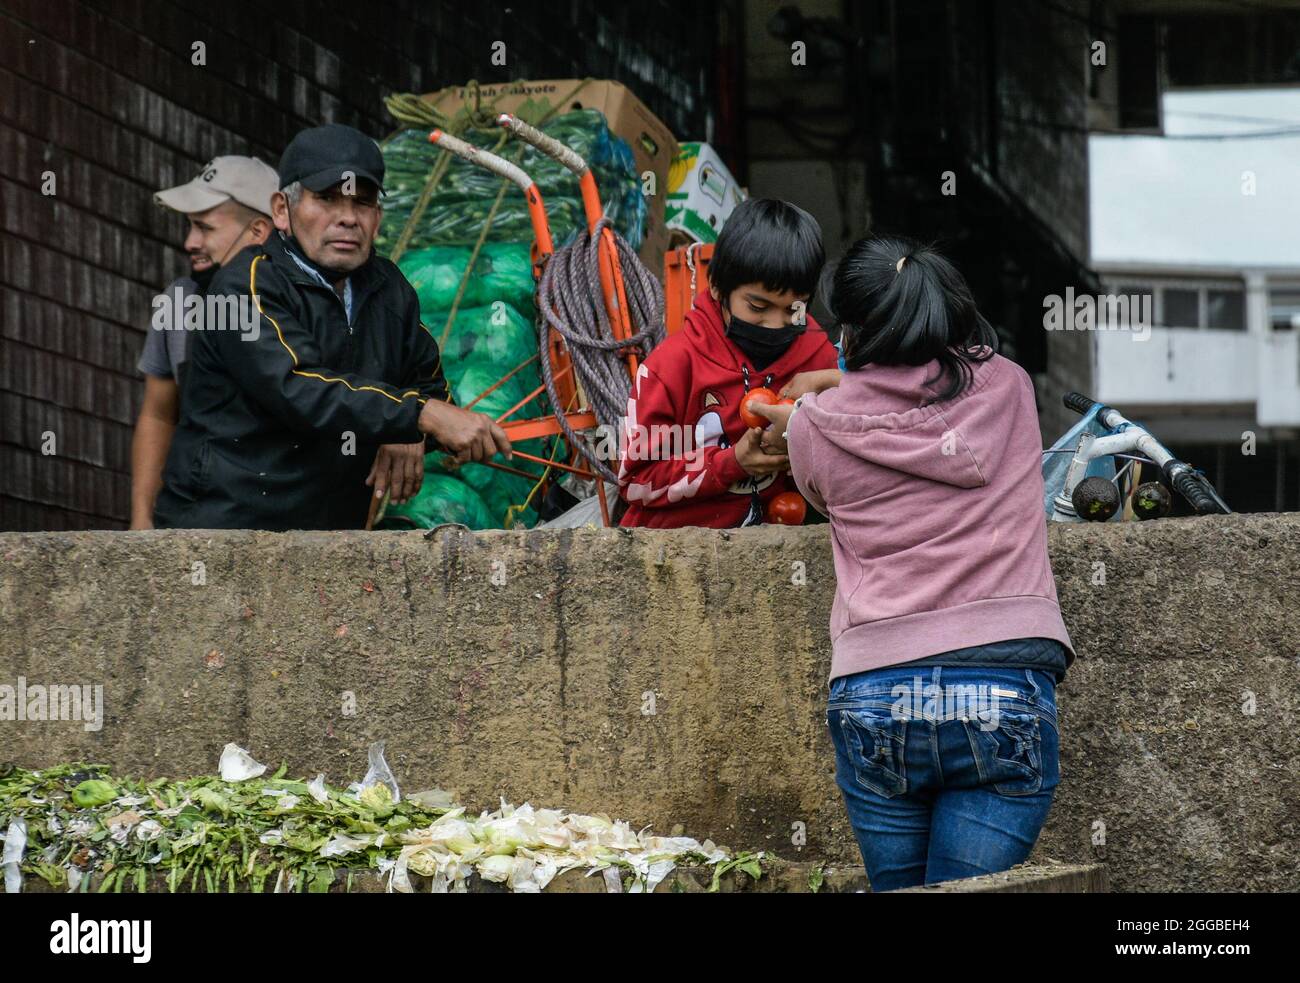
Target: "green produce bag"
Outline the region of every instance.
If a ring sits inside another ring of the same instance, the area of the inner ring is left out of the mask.
[[[619,181],[637,180],[636,163],[628,143],[610,132],[603,115],[597,110],[577,110],[554,117],[540,129],[582,156],[592,170],[603,198]],[[390,195],[419,194],[442,148],[429,142],[427,128],[407,128],[394,134],[384,143],[386,203]],[[525,146],[518,165],[531,177],[544,197],[559,194],[576,194],[578,179],[561,164],[531,146]],[[495,197],[502,179],[485,169],[458,158],[452,159],[437,190],[467,198]],[[501,131],[469,129],[460,134],[461,139],[483,149],[497,148]],[[512,161],[522,144],[511,136],[495,152]]]
[[[532,312],[534,287],[529,244],[520,242],[492,242],[483,244],[459,302],[459,308],[478,307],[501,301],[520,311]],[[422,311],[447,310],[452,306],[472,252],[469,246],[433,246],[405,252],[398,265],[406,278],[416,290]]]
[[[635,250],[643,242],[648,209],[630,146],[610,132],[602,114],[594,110],[579,110],[556,117],[540,129],[582,155],[592,170],[605,210],[614,226]],[[473,244],[478,238],[501,188],[501,177],[457,157],[451,157],[405,247],[409,250],[449,244]],[[443,151],[429,142],[427,128],[410,128],[395,133],[383,145],[386,172],[383,222],[376,246],[385,256],[394,248],[424,192],[434,167]],[[520,166],[531,176],[545,201],[552,237],[557,246],[565,244],[586,228],[578,177],[541,152],[512,139],[497,147],[501,132],[470,129],[458,135],[479,148],[494,149],[512,162],[521,150]],[[533,232],[526,202],[517,188],[507,187],[487,235],[486,242],[532,242]]]
[[[494,372],[492,382],[539,352],[535,325],[508,304],[500,303],[494,306],[463,308],[459,310],[441,349],[447,374],[455,377],[457,370],[472,364],[487,368]],[[519,398],[540,384],[539,365],[535,362],[513,377],[523,389]],[[440,310],[422,313],[422,319],[435,339],[440,338],[449,312]]]
[[[375,527],[380,529],[431,528],[443,523],[461,523],[474,530],[500,528],[500,524],[493,519],[491,512],[477,491],[453,475],[426,471],[421,490],[409,501],[400,505],[388,504],[382,519]]]
[[[544,470],[544,466],[535,462],[518,459],[508,461],[499,453],[493,460],[533,475],[531,479],[472,462],[451,469],[443,465],[445,454],[435,453],[426,456],[426,466],[452,473],[478,492],[486,504],[495,522],[503,526],[509,506],[523,504]],[[453,390],[457,403],[464,406],[499,380],[501,373],[491,366],[474,363],[452,370]],[[519,381],[521,372],[475,404],[472,408],[496,418],[519,402],[533,387]],[[540,398],[519,409],[510,419],[530,419],[545,415],[549,404]],[[518,442],[514,449],[540,457],[548,457],[550,446],[544,438]]]

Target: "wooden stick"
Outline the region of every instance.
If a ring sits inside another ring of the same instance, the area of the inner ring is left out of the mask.
[[[378,508],[381,502],[387,502],[387,491],[383,497],[376,496],[372,493],[370,497],[370,503],[367,517],[364,528],[367,532],[372,530]]]

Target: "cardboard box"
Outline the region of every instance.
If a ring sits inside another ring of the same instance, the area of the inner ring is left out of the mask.
[[[587,79],[559,79],[486,84],[477,86],[480,111],[516,113],[529,122],[536,122],[541,115],[552,109],[558,114],[577,109],[594,109],[603,113],[612,132],[630,145],[639,174],[654,173],[656,194],[649,196],[646,235],[639,252],[642,261],[661,281],[664,275],[663,258],[670,237],[665,222],[665,197],[671,165],[678,153],[678,144],[671,132],[626,86],[614,81]],[[452,117],[474,99],[473,92],[467,86],[457,85],[420,96],[443,113]]]
[[[714,243],[724,223],[734,209],[746,196],[716,152],[708,143],[683,142],[671,167],[666,204],[666,224],[676,240],[681,232],[693,242]]]

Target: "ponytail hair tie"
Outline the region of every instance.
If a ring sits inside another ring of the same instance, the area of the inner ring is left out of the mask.
[[[907,258],[905,254],[904,256],[900,257],[897,263],[895,268],[897,273],[901,273],[902,266]]]

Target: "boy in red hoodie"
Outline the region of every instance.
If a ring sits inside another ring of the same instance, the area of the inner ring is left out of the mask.
[[[759,445],[762,429],[746,427],[739,414],[741,399],[749,390],[762,387],[777,391],[802,372],[836,367],[837,351],[807,310],[825,260],[820,227],[808,212],[784,201],[750,198],[735,209],[720,234],[709,269],[710,288],[698,295],[681,331],[661,343],[641,365],[630,396],[620,447],[619,490],[628,507],[619,524],[660,528],[699,526],[722,528],[762,523],[768,501],[784,491],[798,491],[789,475],[789,457],[764,452]]]

